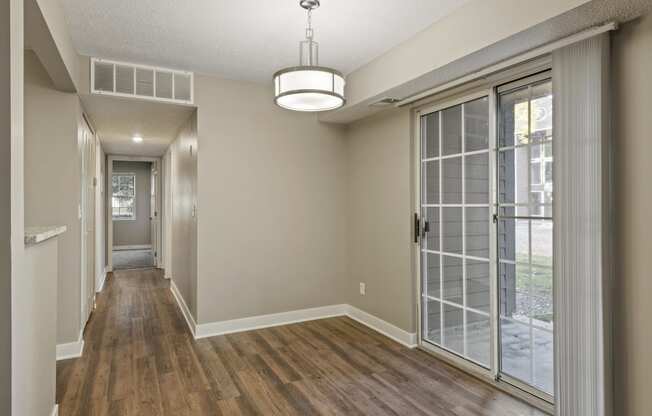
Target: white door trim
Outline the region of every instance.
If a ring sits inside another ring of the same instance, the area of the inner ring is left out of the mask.
[[[88,295],[89,287],[90,283],[94,286],[92,291],[95,295],[96,274],[95,261],[96,261],[95,238],[97,232],[96,228],[95,207],[91,210],[93,215],[93,238],[89,240],[88,231],[88,224],[87,217],[92,213],[87,211],[89,207],[87,207],[89,187],[87,171],[91,168],[93,175],[93,182],[97,181],[95,176],[96,168],[95,160],[87,166],[88,160],[88,152],[91,156],[90,159],[95,159],[97,158],[96,149],[96,137],[86,115],[82,109],[82,111],[78,126],[78,150],[80,153],[81,184],[79,210],[79,218],[81,237],[81,251],[80,262],[81,272],[80,293],[81,297],[80,310],[80,330],[83,331],[94,306],[94,296],[91,304]],[[94,205],[97,201],[97,189],[96,182],[92,184],[93,193],[92,199]],[[89,244],[93,244],[92,257],[88,258]],[[91,272],[89,277],[89,262],[92,262]]]
[[[107,155],[106,179],[107,183],[106,189],[107,189],[105,201],[106,214],[107,242],[107,270],[112,272],[113,268],[112,254],[113,246],[113,222],[111,210],[111,192],[108,192],[109,186],[108,181],[112,178],[114,161],[150,162],[155,164],[156,168],[160,173],[160,168],[162,164],[161,157],[127,156],[123,155]],[[162,255],[160,244],[162,238],[158,238],[157,242],[153,242],[151,248],[157,251],[157,262],[156,267],[159,267]],[[161,191],[163,178],[162,177],[157,185],[157,210],[161,213]],[[161,220],[158,223],[158,232],[162,233]],[[160,233],[161,237],[164,235]]]

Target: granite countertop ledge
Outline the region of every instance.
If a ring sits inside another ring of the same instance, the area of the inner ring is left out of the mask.
[[[37,227],[25,227],[25,245],[32,245],[40,243],[47,240],[58,236],[63,233],[67,230],[67,226],[41,226]]]

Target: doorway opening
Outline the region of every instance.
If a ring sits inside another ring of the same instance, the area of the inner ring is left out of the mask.
[[[123,157],[111,156],[109,162],[109,189],[107,205],[110,220],[109,231],[109,241],[111,269],[116,270],[136,269],[158,267],[158,260],[160,249],[160,228],[159,216],[160,208],[159,159],[142,157]]]

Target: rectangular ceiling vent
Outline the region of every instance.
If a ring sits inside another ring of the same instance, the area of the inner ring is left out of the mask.
[[[158,101],[188,104],[193,104],[193,84],[194,78],[192,72],[182,71],[127,63],[95,58],[91,58],[91,94],[98,94],[126,97],[141,98]]]

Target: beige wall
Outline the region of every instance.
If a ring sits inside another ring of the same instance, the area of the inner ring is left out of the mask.
[[[341,128],[319,123],[315,114],[301,114],[280,109],[273,103],[271,86],[232,81],[198,75],[195,79],[195,98],[198,109],[199,156],[198,161],[198,321],[202,323],[342,303],[341,291],[346,273],[346,143]]]
[[[136,176],[136,220],[127,220],[113,221],[113,247],[135,245],[148,245],[152,244],[151,239],[150,209],[151,205],[151,162],[146,162],[118,161],[113,161],[113,173],[134,173]]]
[[[77,83],[80,77],[79,60],[68,31],[68,26],[60,0],[25,0],[26,44],[37,53],[57,89],[68,92],[78,92]]]
[[[59,303],[57,299],[57,275],[56,266],[58,258],[56,238],[25,248],[24,266],[13,301],[17,319],[16,323],[21,329],[15,333],[15,348],[12,365],[18,369],[13,385],[20,386],[14,393],[14,405],[13,414],[31,416],[50,415],[55,404],[56,370],[57,307]]]
[[[170,257],[171,273],[166,272],[166,276],[170,276],[177,287],[195,320],[197,319],[197,224],[194,212],[197,196],[197,114],[193,113],[191,117],[180,130],[176,139],[171,145],[165,157],[166,161],[165,166],[169,166],[171,181],[170,185],[171,211],[164,215],[170,215],[171,225],[171,235],[165,239],[171,243],[169,253]]]
[[[472,0],[408,40],[356,70],[347,76],[347,101],[352,105],[405,83],[434,70],[538,24],[588,2],[590,0],[563,0],[529,1],[524,8],[522,0]],[[473,28],[473,30],[463,30],[459,28]]]
[[[410,332],[416,332],[415,282],[412,273],[412,251],[411,233],[412,213],[411,182],[412,163],[411,158],[410,113],[406,108],[383,113],[377,116],[352,124],[347,131],[347,170],[348,174],[347,215],[348,278],[344,298],[346,302]],[[359,295],[359,282],[366,283],[366,295]]]
[[[74,94],[60,92],[55,90],[47,74],[34,53],[26,50],[25,57],[25,221],[26,226],[66,225],[68,230],[59,240],[58,292],[59,296],[58,321],[58,343],[77,342],[81,325],[80,320],[81,260],[80,256],[81,244],[81,231],[78,216],[81,180],[77,130],[81,109],[78,97]]]
[[[649,378],[652,373],[652,304],[649,299],[652,294],[652,277],[650,257],[652,250],[652,234],[650,225],[650,208],[652,204],[651,168],[652,152],[651,118],[652,112],[652,89],[649,84],[652,71],[652,14],[643,18],[626,24],[616,34],[613,41],[614,84],[615,97],[613,101],[616,117],[615,139],[616,157],[616,178],[617,242],[616,247],[617,279],[615,348],[616,396],[617,415],[635,416],[652,414],[652,397]]]

